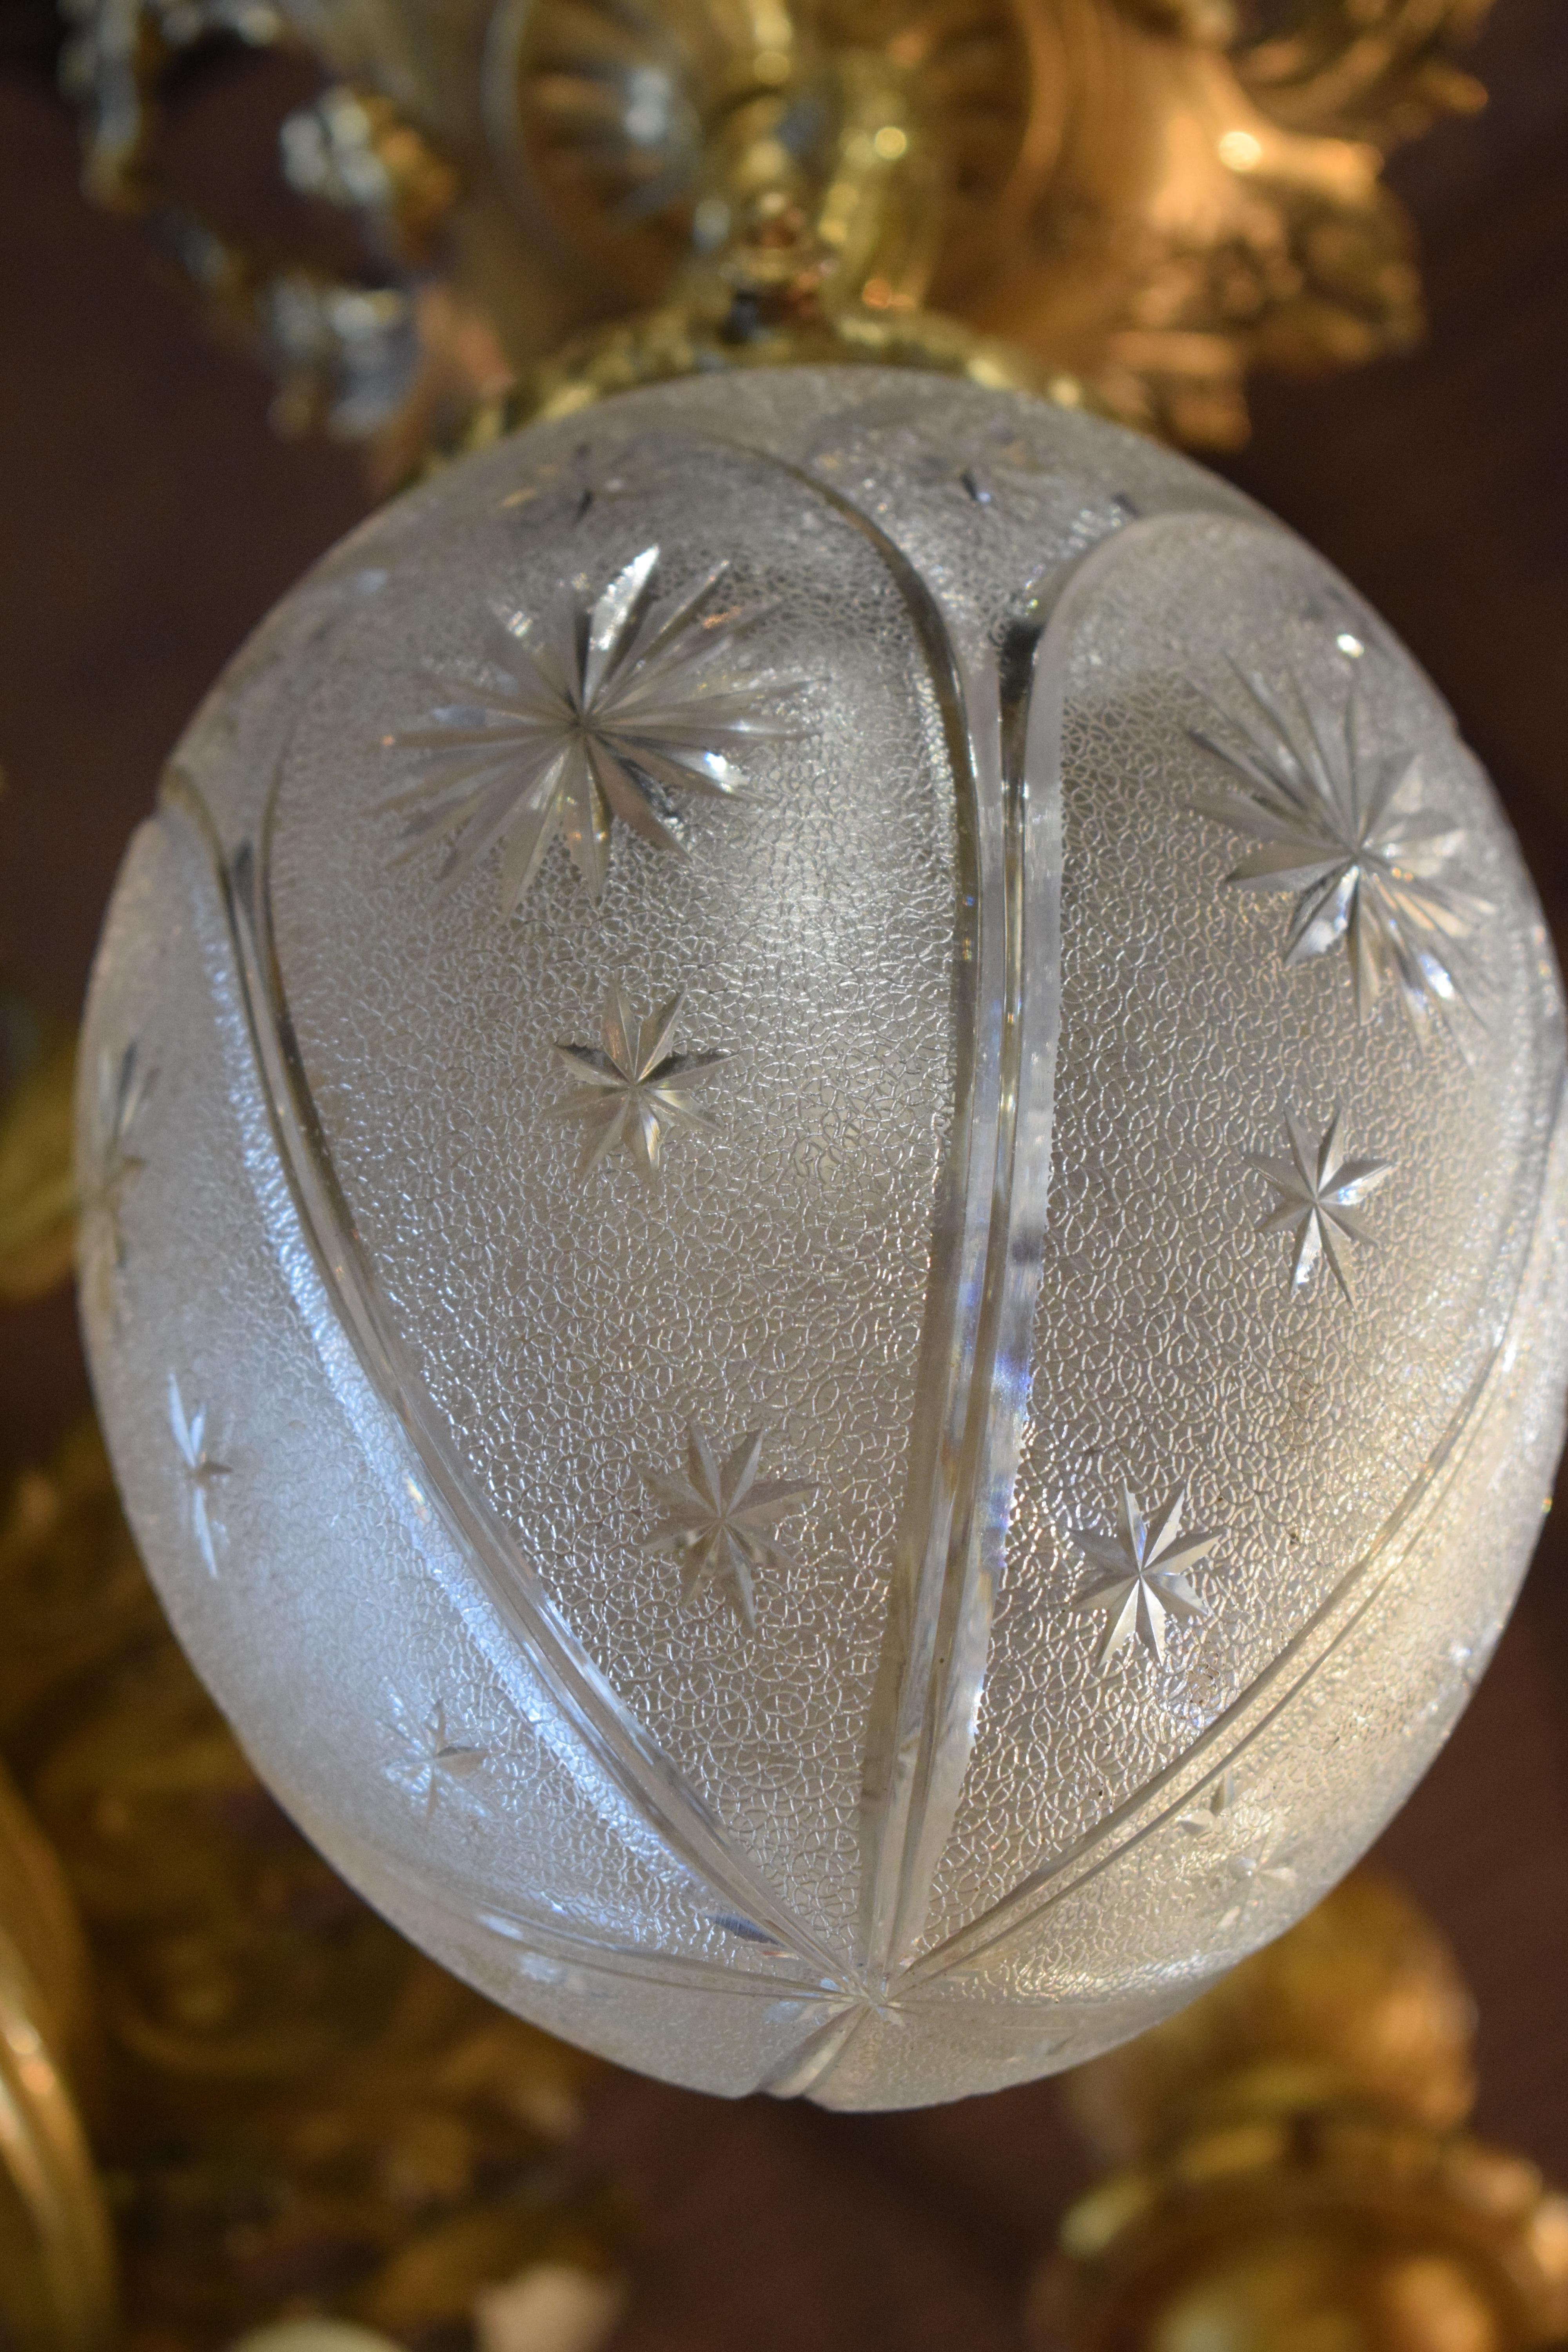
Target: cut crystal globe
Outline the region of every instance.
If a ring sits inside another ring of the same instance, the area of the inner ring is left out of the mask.
[[[1288,531],[1194,465],[1082,415],[939,377],[847,367],[696,380],[633,393],[470,457],[384,509],[284,599],[194,720],[116,887],[89,1004],[80,1096],[88,1334],[103,1417],[137,1534],[179,1633],[279,1799],[354,1885],[441,1959],[510,2007],[620,2062],[713,2091],[800,2093],[847,2108],[947,2100],[1075,2063],[1164,2015],[1309,1906],[1363,1851],[1444,1740],[1495,1641],[1531,1549],[1561,1439],[1568,1333],[1561,999],[1537,905],[1494,795],[1431,687],[1356,593]]]

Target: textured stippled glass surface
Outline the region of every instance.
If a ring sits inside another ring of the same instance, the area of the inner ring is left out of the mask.
[[[122,875],[95,977],[83,1061],[84,1309],[103,1412],[137,1531],[179,1630],[268,1780],[342,1869],[441,1958],[538,2021],[648,2070],[728,2093],[765,2085],[855,2107],[943,2099],[1071,2064],[1163,2014],[1305,1908],[1369,1842],[1453,1724],[1522,1573],[1560,1441],[1564,1341],[1563,1049],[1555,974],[1511,836],[1434,691],[1344,583],[1229,488],[1126,434],[1015,395],[867,369],[694,383],[637,394],[469,460],[362,528],[278,608],[197,716]]]

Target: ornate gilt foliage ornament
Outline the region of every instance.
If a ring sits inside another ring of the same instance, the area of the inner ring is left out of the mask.
[[[1173,2020],[1075,2074],[1068,2092],[1079,2125],[1109,2170],[1069,2207],[1030,2293],[1028,2342],[1040,2352],[1108,2352],[1114,2346],[1209,2341],[1252,2352],[1307,2342],[1355,2343],[1372,2352],[1443,2352],[1461,2344],[1507,2352],[1545,2352],[1568,2323],[1568,2203],[1521,2155],[1473,2138],[1464,2126],[1474,2100],[1475,2004],[1445,1943],[1397,1887],[1359,1871],[1297,1926]]]
[[[142,1103],[116,1311],[83,1302],[98,1392],[138,1536],[194,1654],[268,1781],[395,1921],[531,2021],[677,2081],[871,2108],[964,2095],[1089,2057],[1165,2013],[1307,1908],[1372,1840],[1458,1715],[1526,1564],[1562,1433],[1568,1328],[1563,1015],[1534,903],[1495,799],[1432,688],[1324,564],[1237,494],[1150,441],[1023,392],[865,365],[711,371],[535,425],[447,467],[358,532],[279,607],[186,734],[112,907],[89,1001],[80,1087],[84,1164],[100,1164],[102,1069],[179,1072]],[[1488,1018],[1485,1053],[1424,1051],[1422,1025],[1460,996]],[[665,1147],[698,1082],[724,1068],[721,1133]],[[1356,1311],[1289,1297],[1347,1275],[1355,1250]],[[429,726],[399,731],[426,676],[444,697]],[[1287,1156],[1253,1158],[1288,1105]]]
[[[76,0],[66,82],[85,109],[89,185],[107,202],[156,210],[210,306],[259,347],[279,378],[279,419],[370,439],[381,479],[394,480],[433,445],[693,368],[857,358],[1040,384],[1183,442],[1226,446],[1246,437],[1244,375],[1255,364],[1320,371],[1404,348],[1420,330],[1419,293],[1405,215],[1378,178],[1385,150],[1482,95],[1455,61],[1486,0],[1300,0],[1260,33],[1229,0],[461,0],[439,12],[406,0]],[[280,156],[292,186],[346,209],[363,228],[364,269],[346,278],[304,253],[282,267],[173,208],[159,192],[153,133],[163,79],[190,47],[215,36],[309,50],[331,78],[320,100],[284,123]]]

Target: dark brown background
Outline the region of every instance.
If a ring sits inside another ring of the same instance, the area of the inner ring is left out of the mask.
[[[248,626],[364,505],[356,459],[322,444],[281,446],[268,432],[265,390],[245,364],[202,341],[132,227],[88,211],[76,192],[72,126],[53,99],[38,39],[0,70],[0,958],[64,1011],[79,1004],[98,919],[128,832],[150,803],[160,762],[197,698]],[[1568,0],[1500,0],[1476,61],[1495,93],[1487,116],[1445,128],[1394,166],[1423,227],[1433,332],[1422,354],[1326,385],[1258,387],[1253,446],[1227,470],[1327,551],[1381,607],[1436,677],[1509,803],[1563,949],[1568,940]],[[1085,2166],[1049,2085],[904,2117],[845,2119],[762,2100],[731,2105],[616,2076],[595,2100],[592,2147],[636,2200],[644,2230],[624,2352],[881,2346],[1016,2352],[1021,2277]],[[1568,1528],[1561,1516],[1549,1529],[1499,1657],[1448,1748],[1379,1849],[1455,1940],[1481,2004],[1482,2124],[1568,2179]],[[0,1357],[0,1451],[41,1449],[84,1391],[68,1307],[58,1301],[9,1319]],[[224,163],[238,193],[269,171],[267,138],[241,116]],[[37,0],[2,0],[0,31],[47,35]]]

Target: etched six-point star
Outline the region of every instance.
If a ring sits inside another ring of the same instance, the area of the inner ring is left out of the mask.
[[[537,620],[517,612],[500,615],[496,680],[449,688],[459,698],[437,709],[430,729],[384,737],[384,747],[412,752],[426,763],[420,781],[380,805],[406,814],[400,860],[447,838],[440,880],[448,887],[462,881],[491,847],[500,844],[502,911],[517,909],[558,834],[596,901],[606,879],[612,819],[618,818],[657,848],[684,848],[674,793],[732,797],[741,781],[727,753],[742,744],[784,739],[795,730],[768,715],[767,700],[788,691],[788,682],[723,684],[743,634],[762,616],[756,608],[714,609],[722,563],[672,598],[655,596],[659,548],[642,551],[595,597],[576,583],[564,583]]]
[[[554,1050],[574,1074],[588,1081],[550,1109],[552,1118],[582,1121],[585,1129],[577,1173],[591,1172],[618,1146],[624,1146],[646,1176],[657,1176],[661,1167],[665,1127],[711,1128],[712,1122],[688,1099],[731,1056],[718,1050],[689,1056],[668,1050],[685,997],[679,991],[637,1023],[621,985],[613,982],[606,993],[601,1022],[602,1046],[558,1044]]]
[[[1184,1487],[1176,1489],[1147,1519],[1130,1488],[1124,1488],[1119,1532],[1113,1538],[1091,1530],[1068,1529],[1068,1538],[1095,1571],[1072,1598],[1074,1610],[1102,1614],[1108,1622],[1096,1661],[1102,1667],[1134,1640],[1163,1663],[1166,1616],[1186,1619],[1205,1617],[1207,1611],[1184,1571],[1207,1557],[1224,1538],[1223,1530],[1180,1534],[1186,1496]]]
[[[748,1634],[755,1632],[754,1570],[764,1567],[793,1570],[797,1564],[773,1541],[773,1527],[813,1492],[811,1483],[795,1479],[756,1480],[764,1434],[759,1430],[745,1434],[721,1465],[706,1435],[693,1424],[688,1430],[686,1476],[644,1472],[644,1477],[670,1516],[641,1547],[646,1554],[673,1557],[682,1568],[681,1605],[688,1606],[709,1583],[717,1585]]]
[[[170,1424],[184,1471],[189,1500],[193,1533],[210,1576],[218,1576],[214,1528],[209,1499],[217,1482],[232,1475],[231,1466],[209,1454],[206,1438],[207,1409],[200,1407],[187,1418],[175,1376],[171,1372],[168,1382],[168,1410]]]
[[[1286,1109],[1285,1125],[1290,1155],[1286,1159],[1251,1152],[1245,1156],[1263,1173],[1278,1195],[1277,1205],[1257,1223],[1258,1233],[1288,1232],[1293,1236],[1290,1286],[1299,1295],[1310,1285],[1320,1264],[1325,1260],[1344,1298],[1352,1298],[1351,1283],[1338,1241],[1342,1236],[1358,1243],[1368,1239],[1357,1205],[1394,1173],[1394,1163],[1375,1158],[1344,1160],[1339,1146],[1340,1115],[1337,1109],[1315,1147],[1291,1111]]]
[[[1216,706],[1218,716],[1237,742],[1195,729],[1194,739],[1231,770],[1240,785],[1203,791],[1194,796],[1195,808],[1257,843],[1226,878],[1243,890],[1293,893],[1298,902],[1285,940],[1284,962],[1297,966],[1345,942],[1357,1017],[1369,1019],[1386,979],[1394,983],[1419,1037],[1434,1013],[1452,1029],[1459,1007],[1476,1013],[1460,945],[1494,909],[1489,902],[1443,879],[1443,869],[1464,845],[1464,830],[1443,812],[1409,806],[1422,779],[1419,758],[1405,752],[1368,760],[1358,744],[1358,692],[1353,681],[1339,724],[1332,725],[1301,695],[1294,720],[1260,678],[1237,671],[1249,707],[1238,714]]]

